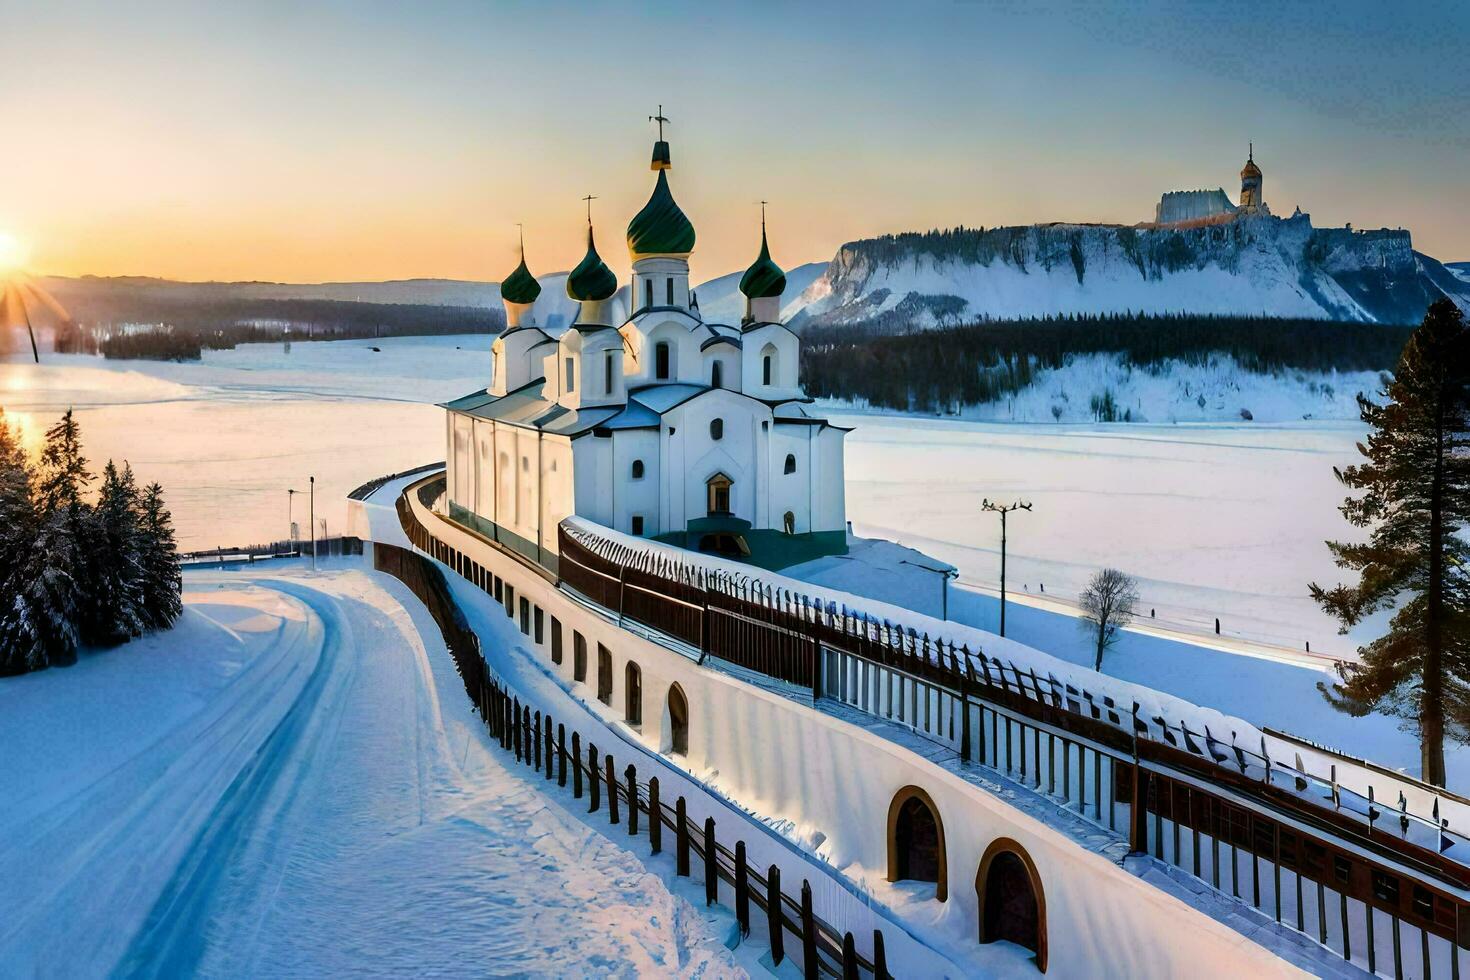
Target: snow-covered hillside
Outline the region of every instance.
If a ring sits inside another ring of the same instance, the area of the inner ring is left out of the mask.
[[[1445,294],[1470,309],[1470,283],[1437,261],[1414,250],[1407,230],[1314,229],[1306,214],[1286,220],[1259,215],[1202,227],[1174,228],[1059,224],[901,235],[848,243],[800,298],[797,325],[875,324],[896,330],[992,318],[1028,318],[1060,313],[1171,312],[1298,317],[1394,323],[1417,323],[1430,301]]]
[[[1214,355],[1203,365],[1172,359],[1153,367],[1136,367],[1120,354],[1080,354],[1070,356],[1062,369],[1038,369],[1031,385],[1010,396],[983,404],[963,406],[948,413],[954,417],[985,421],[1050,422],[1124,421],[1128,422],[1295,421],[1303,419],[1356,420],[1359,412],[1354,397],[1359,392],[1371,395],[1382,386],[1377,372],[1329,372],[1290,370],[1267,374],[1248,371],[1228,355]],[[823,405],[836,410],[868,410],[867,404],[823,399]]]

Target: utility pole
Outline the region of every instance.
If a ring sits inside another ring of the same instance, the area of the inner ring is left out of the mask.
[[[1006,563],[1007,517],[1010,512],[1019,510],[1032,511],[1032,504],[1028,501],[1017,501],[1009,505],[1001,505],[991,502],[987,498],[982,500],[982,510],[999,513],[1001,520],[1001,559],[1000,622],[999,635],[1005,638],[1006,586]]]
[[[316,528],[314,513],[314,475],[309,478],[310,482],[310,517],[309,515],[310,526],[313,534],[312,549],[312,571],[315,572],[317,565],[317,551]]]
[[[288,488],[288,525],[287,548],[287,552],[292,551],[296,543],[297,532],[294,520],[294,494],[301,491]]]

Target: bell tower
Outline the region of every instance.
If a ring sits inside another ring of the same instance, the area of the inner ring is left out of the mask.
[[[1263,209],[1264,201],[1262,195],[1262,187],[1263,177],[1262,172],[1253,159],[1253,143],[1249,144],[1248,160],[1241,172],[1241,188],[1239,202],[1239,210],[1247,212],[1254,212]]]

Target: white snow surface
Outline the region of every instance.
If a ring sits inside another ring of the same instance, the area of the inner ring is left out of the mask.
[[[312,576],[301,566],[253,573],[186,573],[186,613],[175,629],[56,669],[0,682],[0,841],[0,961],[7,976],[141,975],[265,976],[506,974],[724,977],[745,975],[725,945],[734,917],[694,907],[648,870],[620,838],[607,836],[506,763],[477,722],[432,620],[401,584],[352,562]]]

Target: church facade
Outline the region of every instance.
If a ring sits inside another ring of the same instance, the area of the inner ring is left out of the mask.
[[[445,404],[447,504],[450,518],[551,568],[557,564],[557,524],[573,514],[619,531],[775,567],[845,549],[844,438],[846,431],[812,412],[799,380],[799,338],[779,320],[786,276],[770,255],[763,221],[759,254],[740,280],[746,310],[739,325],[705,322],[688,278],[696,231],[671,194],[669,145],[661,139],[655,145],[651,167],[657,177],[647,205],[629,222],[626,237],[634,271],[625,291],[597,252],[589,214],[586,254],[566,279],[566,293],[579,305],[574,324],[556,328],[538,324],[533,310],[541,288],[524,259],[500,286],[508,323],[494,344],[490,386]]]
[[[1215,223],[1231,220],[1240,215],[1271,214],[1262,197],[1263,173],[1253,159],[1253,143],[1248,151],[1248,159],[1241,171],[1241,187],[1238,205],[1232,203],[1222,187],[1211,190],[1173,191],[1164,193],[1156,207],[1153,224],[1162,225],[1198,223]]]

